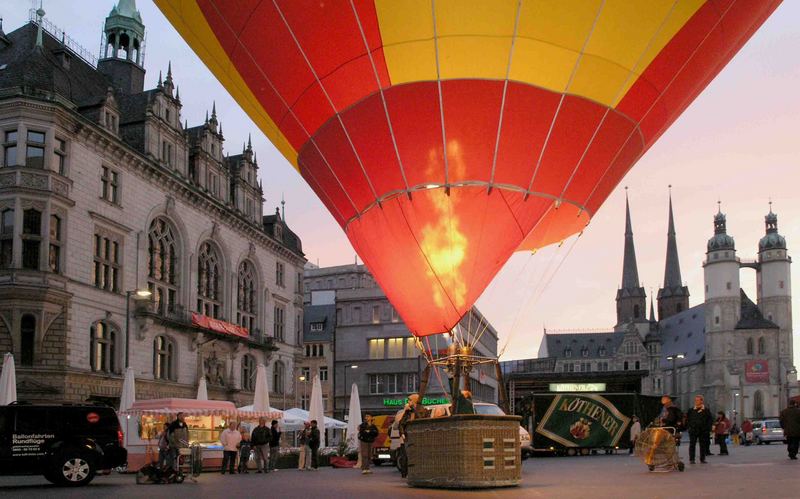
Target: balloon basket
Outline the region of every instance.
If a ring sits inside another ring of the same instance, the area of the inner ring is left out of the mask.
[[[455,415],[450,417],[414,420],[408,423],[406,447],[408,458],[408,485],[415,487],[458,489],[491,488],[517,486],[521,481],[521,455],[519,435],[520,416]]]

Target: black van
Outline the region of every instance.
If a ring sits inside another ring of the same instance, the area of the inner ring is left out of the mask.
[[[75,486],[88,484],[98,472],[124,465],[127,461],[127,451],[123,446],[123,435],[118,418],[113,408],[99,405],[79,404],[36,405],[16,402],[6,406],[0,406],[0,475],[20,475],[41,474],[48,480],[58,485]]]

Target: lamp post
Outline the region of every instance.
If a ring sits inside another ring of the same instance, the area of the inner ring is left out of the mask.
[[[303,383],[303,392],[302,405],[303,410],[308,410],[306,407],[307,398],[306,397],[306,387],[307,385],[306,380],[307,382],[306,376],[301,375],[298,379],[299,381]]]
[[[667,356],[666,359],[672,362],[672,389],[673,395],[677,395],[677,388],[676,365],[676,360],[685,358],[685,353],[677,353]]]
[[[130,308],[131,296],[135,294],[137,298],[143,299],[148,298],[152,295],[152,292],[146,289],[138,289],[136,290],[126,291],[126,319],[125,336],[126,340],[125,347],[125,368],[129,367],[130,333]]]
[[[344,388],[346,400],[347,400],[346,405],[347,411],[349,411],[350,393],[347,388],[347,375],[348,369],[357,369],[359,365],[350,364],[344,366]],[[344,409],[342,414],[345,414]]]
[[[789,385],[789,376],[798,374],[796,368],[791,368],[786,370],[785,377],[785,398],[784,396],[786,406],[788,407],[788,402],[791,396]]]

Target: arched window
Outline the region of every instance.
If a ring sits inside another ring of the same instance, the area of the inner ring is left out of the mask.
[[[764,417],[763,396],[761,391],[757,390],[754,394],[753,399],[753,418],[760,418]]]
[[[116,344],[117,332],[111,325],[103,321],[100,321],[91,326],[90,357],[90,363],[92,371],[112,373],[116,371]]]
[[[175,380],[174,369],[175,352],[174,345],[171,339],[163,335],[155,337],[154,344],[154,361],[153,370],[155,379],[166,380]]]
[[[248,391],[254,391],[256,379],[256,363],[255,359],[252,355],[246,354],[242,357],[241,368],[241,389]]]
[[[765,354],[766,352],[766,345],[765,338],[761,336],[758,340],[758,353],[761,354]]]
[[[6,268],[10,268],[13,262],[13,248],[14,226],[14,219],[15,217],[14,210],[9,208],[10,209],[5,209],[0,212],[0,269]]]
[[[164,218],[158,217],[151,222],[148,234],[148,286],[153,295],[153,299],[158,313],[162,314],[174,311],[177,303],[179,260],[180,255],[175,230],[171,224]]]
[[[248,330],[252,337],[256,324],[256,298],[257,294],[255,272],[252,264],[248,261],[243,261],[239,267],[238,276],[237,299],[237,323]]]
[[[22,267],[25,269],[38,270],[39,268],[41,245],[41,212],[35,209],[26,209],[23,213],[22,250]]]
[[[34,362],[35,336],[36,330],[36,319],[33,315],[27,314],[22,316],[20,325],[21,345],[20,365],[25,366],[32,366]]]
[[[633,315],[635,316],[633,317],[638,319],[640,316],[640,309],[638,305],[634,305],[633,310]]]
[[[277,394],[283,394],[284,392],[285,367],[282,361],[276,361],[273,367],[273,392]]]
[[[746,351],[748,355],[752,355],[754,352],[754,343],[752,338],[748,338],[747,340],[746,347]]]
[[[219,255],[210,242],[205,242],[201,245],[198,259],[197,306],[198,312],[207,316],[219,319],[221,315],[222,275]]]

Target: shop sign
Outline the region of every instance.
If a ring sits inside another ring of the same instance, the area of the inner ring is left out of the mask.
[[[383,405],[386,407],[402,407],[408,402],[408,398],[401,398],[395,399],[385,398],[383,401]],[[424,397],[422,400],[422,404],[425,406],[447,404],[451,403],[446,397],[438,398],[432,398]]]
[[[767,360],[752,360],[745,363],[745,380],[749,383],[769,383],[769,369]]]
[[[559,394],[554,397],[547,411],[538,426],[536,432],[545,436],[568,447],[615,447],[628,425],[630,419],[622,414],[610,401],[599,395],[593,394],[580,395],[574,394]]]
[[[549,383],[549,391],[554,392],[602,392],[606,390],[606,383]]]

